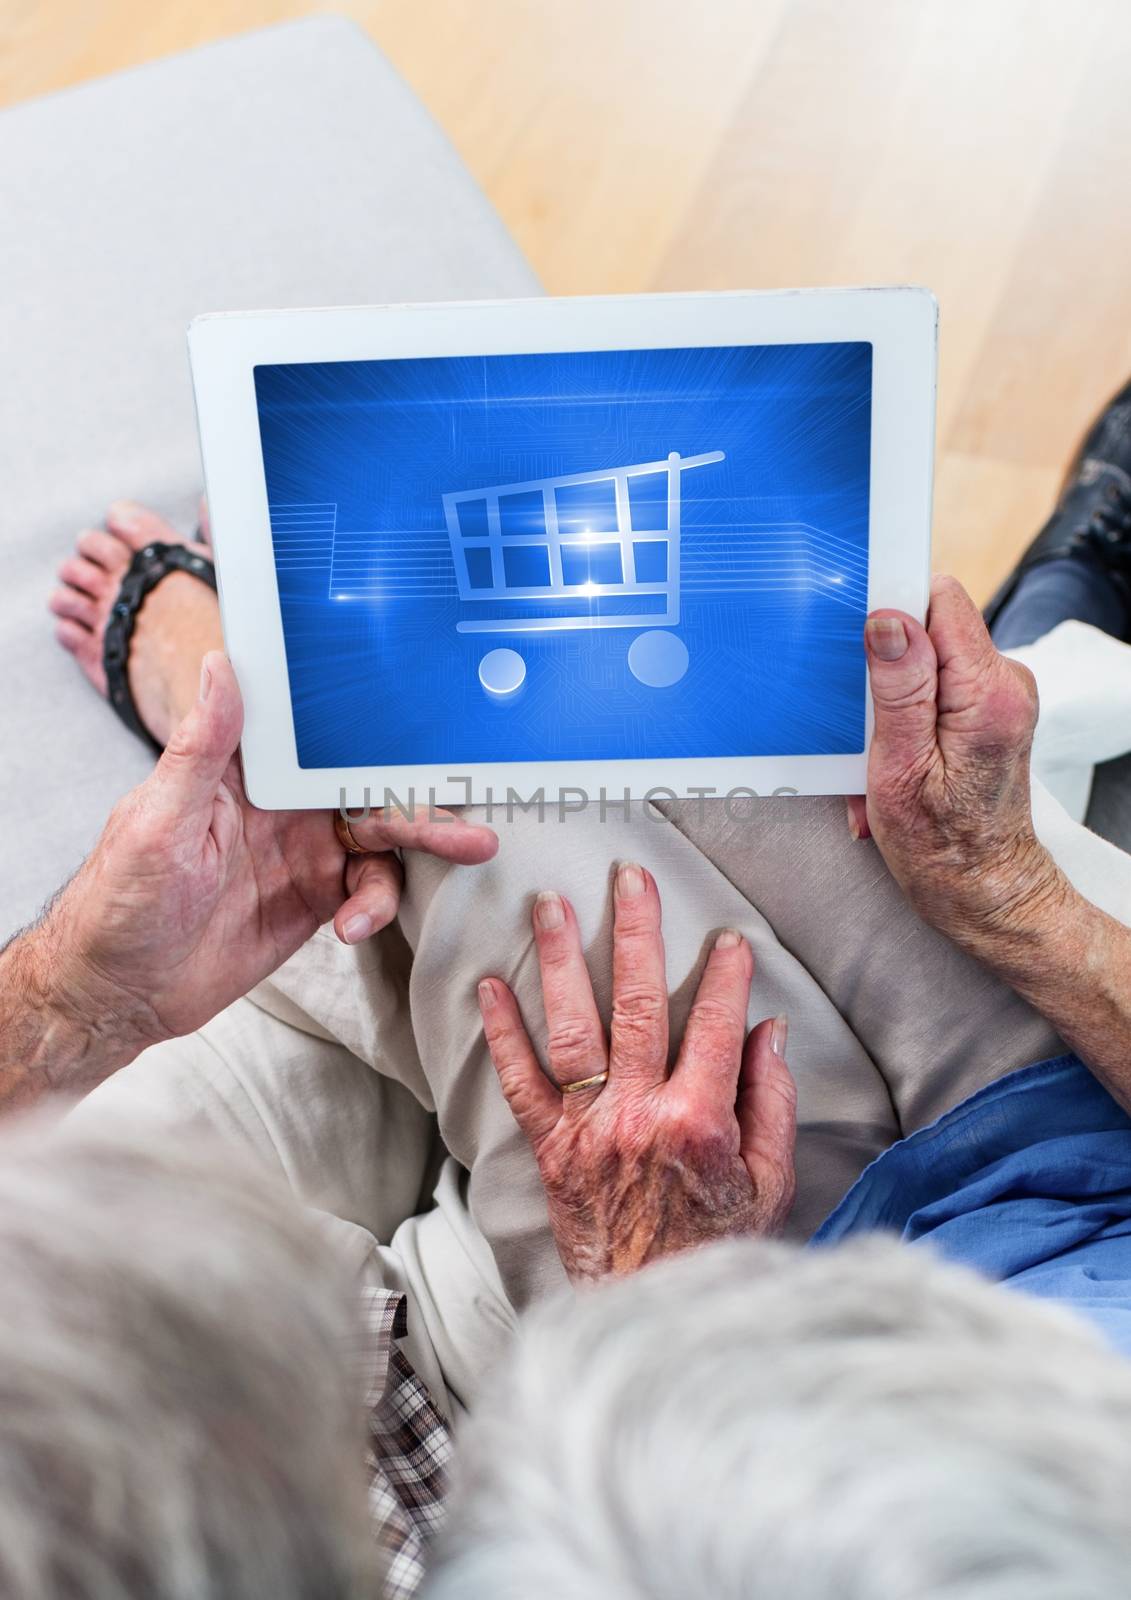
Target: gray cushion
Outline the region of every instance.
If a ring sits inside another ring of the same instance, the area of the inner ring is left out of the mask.
[[[1125,851],[1131,851],[1131,755],[1097,766],[1091,799],[1086,819],[1089,827]]]
[[[123,495],[151,503],[189,530],[200,476],[183,331],[194,314],[212,310],[537,294],[538,283],[442,134],[360,29],[339,18],[285,25],[202,49],[14,109],[0,117],[0,288],[2,491],[0,495],[0,747],[3,751],[0,936],[32,915],[88,849],[114,799],[147,772],[146,752],[114,720],[55,642],[44,606],[57,567],[81,526],[97,523],[108,501]]]

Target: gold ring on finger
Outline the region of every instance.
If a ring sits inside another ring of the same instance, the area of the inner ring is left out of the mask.
[[[577,1093],[587,1089],[603,1087],[610,1075],[607,1070],[602,1072],[571,1083],[560,1086],[561,1094],[566,1095]]]
[[[349,819],[339,811],[334,812],[333,822],[336,835],[339,841],[348,854],[358,856],[368,855],[373,853],[358,842],[351,829]]]

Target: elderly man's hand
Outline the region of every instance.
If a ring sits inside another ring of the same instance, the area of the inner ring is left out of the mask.
[[[533,916],[548,1030],[549,1078],[543,1073],[509,988],[498,978],[483,979],[478,989],[486,1037],[506,1100],[532,1147],[547,1195],[551,1224],[562,1261],[574,1282],[631,1272],[649,1261],[723,1236],[775,1233],[786,1220],[794,1194],[795,1089],[784,1060],[785,1018],[765,1020],[746,1036],[746,1018],[753,968],[750,945],[732,930],[719,934],[709,955],[674,1069],[668,1072],[668,1008],[659,896],[652,876],[636,865],[621,866],[614,893],[613,1010],[609,1042],[596,1008],[574,913],[564,897],[540,895]]]
[[[891,872],[924,919],[966,945],[1014,920],[1022,902],[1028,910],[1045,899],[1054,904],[1064,882],[1032,829],[1028,762],[1037,714],[1037,692],[1031,672],[995,650],[979,611],[955,579],[939,578],[933,583],[927,628],[902,613],[882,610],[869,617],[865,631],[876,722],[869,761],[865,820],[863,801],[849,802],[857,832],[870,830]]]
[[[395,914],[402,882],[395,847],[421,849],[460,863],[484,862],[498,849],[493,831],[440,812],[430,819],[375,814],[350,822],[354,837],[375,854],[347,856],[327,811],[265,812],[248,804],[235,754],[242,727],[242,706],[232,667],[221,653],[205,657],[200,699],[174,734],[150,778],[118,803],[91,855],[36,929],[18,941],[19,983],[14,986],[42,995],[43,1008],[116,1036],[126,1055],[162,1038],[191,1032],[278,967],[330,918],[351,943],[388,923]]]

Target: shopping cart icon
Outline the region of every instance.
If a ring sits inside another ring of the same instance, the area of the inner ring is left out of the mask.
[[[461,634],[536,633],[617,628],[641,630],[628,651],[628,665],[641,682],[657,688],[676,682],[686,670],[689,656],[681,638],[667,630],[679,624],[681,480],[684,471],[723,461],[724,451],[681,457],[677,451],[660,460],[448,493],[442,496],[460,600],[504,614],[466,618],[455,624]],[[516,650],[495,649],[482,659],[479,675],[485,689],[497,695],[513,692],[525,678],[525,664]],[[506,604],[521,603],[522,614],[505,615]],[[548,602],[545,610],[532,609],[529,602]]]

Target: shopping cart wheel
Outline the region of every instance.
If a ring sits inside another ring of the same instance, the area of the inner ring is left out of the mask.
[[[672,686],[685,675],[689,664],[689,655],[686,645],[678,636],[666,630],[655,629],[644,632],[635,638],[628,649],[628,668],[640,682],[648,687],[661,688]]]
[[[482,686],[492,696],[505,697],[515,693],[526,679],[526,663],[518,652],[508,648],[496,648],[487,653],[480,661],[478,674]]]

